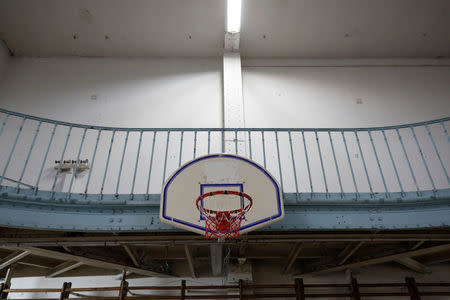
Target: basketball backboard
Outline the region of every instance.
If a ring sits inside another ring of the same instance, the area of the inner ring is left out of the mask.
[[[266,169],[255,162],[240,156],[229,154],[212,154],[197,158],[184,164],[171,175],[164,184],[161,196],[160,217],[161,221],[173,226],[205,235],[205,219],[196,204],[196,200],[202,195],[216,191],[233,191],[246,194],[251,197],[252,204],[250,209],[243,215],[239,233],[246,233],[278,221],[284,217],[284,209],[281,189],[277,181]],[[248,203],[248,199],[234,195],[215,195],[210,198],[208,194],[208,200],[202,199],[200,206],[213,210],[231,210],[244,208]]]

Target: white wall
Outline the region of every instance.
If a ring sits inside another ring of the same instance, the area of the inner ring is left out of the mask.
[[[5,44],[1,39],[0,41],[0,83],[3,78],[6,71],[7,66],[10,60],[10,56],[9,51]]]
[[[243,67],[243,83],[245,122],[247,127],[361,127],[391,125],[422,121],[450,116],[450,67],[389,66],[317,67],[291,67],[287,66],[273,67]]]
[[[222,127],[222,80],[218,58],[169,59],[157,58],[98,58],[59,57],[55,58],[13,58],[7,69],[7,73],[0,85],[0,107],[12,110],[54,119],[80,123],[122,127]]]

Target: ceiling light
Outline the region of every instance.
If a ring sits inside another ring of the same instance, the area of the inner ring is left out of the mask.
[[[227,31],[230,32],[240,32],[241,16],[241,0],[227,0]]]

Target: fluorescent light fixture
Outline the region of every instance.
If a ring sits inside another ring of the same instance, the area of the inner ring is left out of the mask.
[[[241,16],[241,0],[227,0],[227,31],[230,32],[240,32]]]

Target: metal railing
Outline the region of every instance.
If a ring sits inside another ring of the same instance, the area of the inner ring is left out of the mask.
[[[397,126],[366,128],[318,128],[314,129],[292,128],[194,128],[119,128],[83,125],[45,119],[0,109],[0,188],[9,194],[21,194],[60,202],[99,203],[156,200],[167,177],[182,164],[196,157],[212,153],[233,153],[252,159],[265,167],[278,179],[288,201],[371,201],[384,202],[415,201],[448,197],[450,185],[450,139],[448,131],[450,118]]]
[[[182,280],[180,285],[160,286],[131,286],[126,280],[122,280],[120,286],[112,287],[83,287],[73,288],[71,282],[64,282],[62,288],[11,288],[0,285],[0,295],[6,296],[19,293],[35,295],[45,293],[55,297],[46,299],[97,299],[104,300],[147,299],[265,299],[321,299],[339,298],[355,300],[365,297],[401,297],[405,299],[418,299],[422,296],[437,299],[450,295],[450,282],[437,282],[419,283],[412,277],[406,277],[404,282],[394,282],[360,283],[352,276],[349,283],[304,283],[303,279],[296,279],[292,284],[250,284],[240,280],[238,284],[218,285],[208,285],[186,284],[186,280]],[[97,296],[100,292],[102,296]]]

